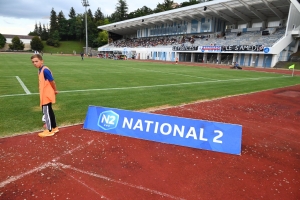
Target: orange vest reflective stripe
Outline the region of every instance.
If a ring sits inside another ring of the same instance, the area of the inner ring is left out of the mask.
[[[48,69],[51,72],[48,67],[44,66],[40,72],[38,76],[39,78],[39,84],[40,102],[40,106],[50,103],[55,103],[56,101],[56,97],[55,92],[50,83],[48,80],[45,80],[44,75],[44,69]]]

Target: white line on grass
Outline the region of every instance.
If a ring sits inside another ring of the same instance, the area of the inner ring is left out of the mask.
[[[153,70],[142,69],[140,68],[126,67],[128,68],[141,70],[145,71],[154,72],[166,74],[170,74],[184,76],[196,78],[199,78],[213,80],[219,80],[217,79],[213,79],[204,77],[196,76],[188,75],[184,74],[172,73],[159,71]]]
[[[66,93],[81,92],[98,91],[116,90],[120,90],[135,89],[149,88],[164,87],[175,86],[186,85],[201,84],[210,83],[223,82],[227,82],[245,80],[255,80],[266,79],[279,78],[283,78],[281,77],[266,77],[264,78],[257,78],[239,79],[219,80],[206,81],[202,82],[191,82],[185,83],[167,84],[161,85],[143,86],[126,87],[118,88],[109,88],[95,89],[79,90],[61,91],[59,92],[62,93]]]
[[[31,94],[31,93],[22,81],[18,76],[15,76],[18,81],[24,90],[26,94]]]
[[[186,83],[168,84],[161,85],[141,86],[128,87],[114,88],[105,88],[91,89],[79,90],[59,91],[61,93],[72,93],[81,92],[100,91],[119,90],[139,89],[146,88],[166,87],[173,86],[187,85],[200,84],[223,82],[229,82],[248,81],[252,81],[269,79],[288,78],[292,76],[283,76],[281,77],[270,77],[250,78],[237,79],[219,80],[215,80],[199,82],[190,82]],[[12,94],[10,95],[1,95],[0,98],[8,97],[23,96],[28,95],[26,94]],[[31,95],[36,95],[40,93],[38,93],[31,93]]]

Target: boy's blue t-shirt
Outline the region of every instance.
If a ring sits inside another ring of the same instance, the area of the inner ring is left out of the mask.
[[[52,75],[50,70],[48,69],[44,69],[44,76],[45,80],[51,81],[55,80],[54,79]],[[39,68],[39,73],[40,73],[42,69],[44,66],[40,67],[42,68]]]

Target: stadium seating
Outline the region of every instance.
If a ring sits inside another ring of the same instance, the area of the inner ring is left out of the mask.
[[[123,47],[139,48],[160,47],[167,48],[171,48],[175,45],[196,46],[218,46],[241,45],[262,45],[266,47],[272,47],[280,38],[284,36],[285,32],[285,26],[280,28],[268,28],[270,35],[262,35],[262,31],[254,31],[242,32],[239,37],[236,32],[229,32],[224,36],[218,37],[218,33],[202,34],[182,36],[161,36],[144,38],[124,39],[118,40],[113,42],[109,44],[109,47],[118,47],[125,48]]]

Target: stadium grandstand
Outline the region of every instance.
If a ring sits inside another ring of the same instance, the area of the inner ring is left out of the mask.
[[[108,31],[109,35],[109,40],[108,44],[98,48],[99,53],[105,56],[113,55],[117,53],[125,55],[129,58],[158,60],[167,61],[174,61],[179,57],[179,61],[188,62],[202,62],[207,63],[230,64],[235,62],[242,66],[263,67],[271,68],[275,66],[278,61],[287,61],[292,54],[298,51],[300,32],[300,5],[299,0],[216,0],[171,10],[97,27],[98,29]]]

